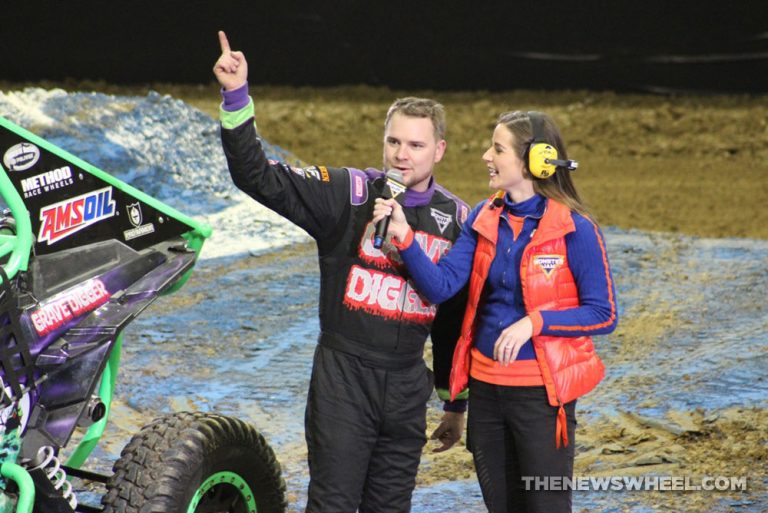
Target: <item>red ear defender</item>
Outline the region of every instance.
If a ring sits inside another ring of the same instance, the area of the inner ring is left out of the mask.
[[[533,139],[527,151],[527,160],[529,172],[537,178],[545,179],[555,174],[557,167],[562,167],[572,170],[578,169],[578,161],[567,159],[568,160],[558,159],[557,149],[551,144],[545,141],[543,134],[543,119],[540,113],[530,111],[528,114],[531,122],[533,134]]]

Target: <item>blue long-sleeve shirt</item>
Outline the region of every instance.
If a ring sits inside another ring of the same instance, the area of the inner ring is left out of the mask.
[[[496,255],[492,263],[478,309],[475,345],[486,357],[493,358],[493,346],[503,330],[526,315],[520,279],[520,265],[524,249],[529,242],[545,210],[547,201],[543,196],[536,195],[525,201],[515,204],[506,195],[504,199],[504,214],[500,218]],[[611,319],[611,314],[615,311],[615,291],[608,263],[604,256],[604,243],[602,234],[592,221],[577,213],[571,212],[576,230],[565,236],[568,262],[579,293],[580,306],[560,311],[541,311],[543,335],[575,337],[608,333],[615,328],[617,317],[598,329],[558,330],[549,326],[578,327],[602,325]],[[470,213],[460,236],[451,249],[436,265],[428,258],[417,243],[399,251],[418,290],[431,302],[437,304],[450,298],[469,281],[478,234],[471,228],[485,202],[481,202]],[[535,358],[532,342],[528,340],[517,355],[519,360]]]

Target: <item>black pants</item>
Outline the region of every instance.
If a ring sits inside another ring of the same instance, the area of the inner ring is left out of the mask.
[[[543,477],[572,478],[573,469],[576,421],[575,416],[575,401],[565,405],[569,446],[557,449],[555,434],[558,408],[549,406],[544,387],[518,387],[494,385],[471,379],[470,384],[468,423],[468,447],[472,452],[479,481],[485,503],[490,513],[567,513],[571,511],[571,490],[549,491],[537,488],[536,483],[532,478],[540,477],[538,488],[542,488]]]
[[[426,404],[432,392],[432,379],[423,361],[406,369],[388,370],[366,366],[356,357],[318,345],[315,354],[305,419],[305,430],[309,456],[310,480],[306,513],[406,513],[410,511],[412,493],[423,447],[426,442]]]

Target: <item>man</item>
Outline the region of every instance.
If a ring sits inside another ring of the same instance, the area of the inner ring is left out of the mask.
[[[431,330],[437,393],[446,392],[451,359],[463,311],[463,301],[458,297],[439,311],[419,296],[405,276],[396,249],[387,240],[381,249],[374,248],[371,218],[374,199],[382,195],[387,181],[382,171],[318,167],[299,169],[267,160],[256,131],[252,103],[247,91],[247,61],[241,52],[231,51],[225,33],[218,32],[222,53],[213,70],[222,88],[222,141],[232,179],[241,190],[306,230],[317,242],[321,273],[319,342],[316,349],[306,411],[305,427],[310,473],[307,512],[409,512],[420,454],[426,441],[426,404],[432,392],[432,377],[423,360],[424,343]],[[447,251],[459,233],[468,206],[434,183],[432,172],[446,150],[444,108],[430,99],[405,98],[394,102],[386,116],[384,142],[384,169],[398,170],[407,189],[401,196],[407,217],[419,241],[435,261]],[[432,436],[443,443],[436,451],[446,450],[459,440],[464,427],[465,400],[445,403],[443,421]]]

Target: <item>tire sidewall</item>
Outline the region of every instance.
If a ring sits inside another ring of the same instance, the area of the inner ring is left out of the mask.
[[[113,468],[114,474],[107,484],[107,491],[102,499],[105,513],[186,513],[193,498],[206,480],[220,472],[234,473],[247,484],[252,493],[259,513],[283,513],[286,507],[285,486],[279,463],[263,436],[251,425],[235,418],[215,414],[181,412],[157,419],[145,427],[127,444]],[[243,495],[245,503],[249,492],[225,488],[221,490]],[[217,486],[232,487],[227,484]]]

